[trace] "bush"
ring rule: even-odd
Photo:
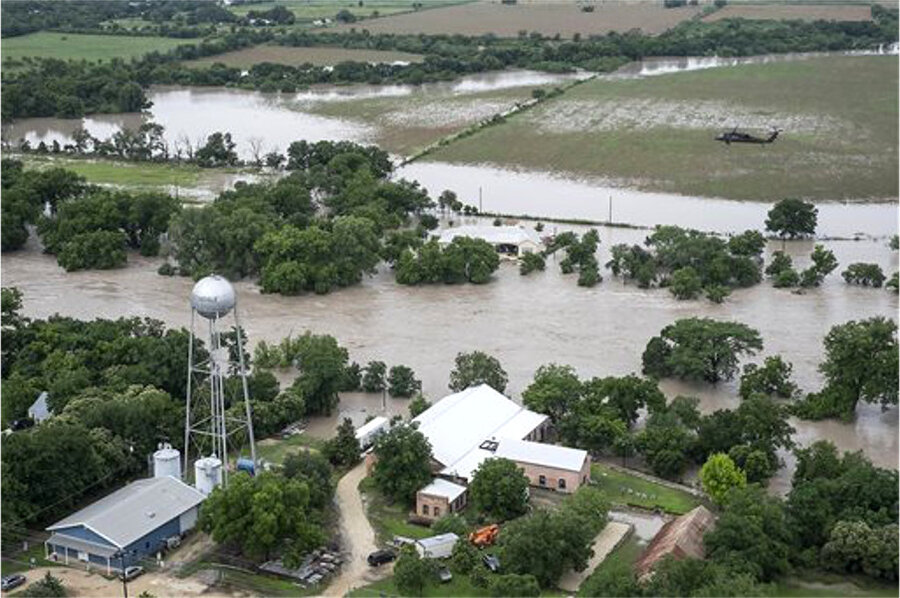
[[[411,397],[417,391],[421,389],[421,382],[415,378],[414,370],[404,365],[392,366],[388,375],[388,393],[393,397]]]
[[[883,284],[886,278],[880,266],[876,264],[866,263],[852,263],[846,270],[842,272],[842,276],[848,284],[856,284],[864,286],[871,286],[879,289]]]
[[[536,252],[525,253],[521,258],[520,263],[520,275],[527,275],[536,270],[541,271],[545,271],[546,263],[544,257],[540,254]]]
[[[175,268],[171,263],[165,262],[159,267],[157,271],[159,275],[168,276],[174,276],[176,272]]]

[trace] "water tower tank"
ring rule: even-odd
[[[171,476],[181,480],[181,471],[180,452],[169,444],[165,443],[160,445],[157,451],[153,454],[154,474],[155,478]]]
[[[198,491],[205,495],[209,495],[213,489],[222,484],[222,461],[212,454],[211,456],[200,459],[195,462],[195,486]]]
[[[234,308],[236,300],[234,288],[228,280],[218,275],[210,275],[197,282],[193,288],[190,299],[191,305],[202,317],[209,319],[222,318]]]

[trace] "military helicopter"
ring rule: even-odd
[[[715,140],[725,142],[726,144],[737,143],[749,143],[762,144],[774,142],[781,131],[781,129],[774,128],[770,136],[765,138],[761,137],[757,137],[748,133],[738,132],[736,126],[732,131],[723,133],[715,138]]]

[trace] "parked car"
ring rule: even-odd
[[[130,566],[125,568],[124,572],[119,575],[120,579],[124,579],[126,581],[130,581],[143,574],[144,572],[144,568],[140,566]]]
[[[367,561],[370,566],[376,567],[394,561],[397,554],[389,550],[379,550],[368,555]]]
[[[485,566],[493,572],[495,573],[499,571],[500,567],[499,559],[495,556],[490,554],[482,554],[482,560]]]
[[[438,568],[437,574],[439,579],[442,583],[446,583],[451,581],[453,576],[448,568],[443,566]]]
[[[22,585],[28,580],[24,575],[18,574],[11,575],[0,578],[0,585],[3,591],[9,591]]]

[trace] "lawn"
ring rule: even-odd
[[[811,21],[819,19],[841,21],[864,21],[871,20],[871,7],[867,4],[844,5],[824,3],[820,4],[764,4],[758,5],[742,4],[730,4],[705,17],[703,21],[716,21],[729,18],[742,18],[756,20],[770,20],[797,19]]]
[[[20,552],[12,554],[5,554],[0,562],[0,575],[4,576],[29,570],[31,558],[35,559],[35,565],[39,567],[50,567],[63,566],[62,564],[45,559],[45,545],[41,542],[33,542],[26,552]]]
[[[636,561],[640,556],[646,547],[646,544],[640,542],[635,534],[633,532],[611,552],[607,556],[594,570],[589,578],[583,582],[582,588],[589,586],[589,580],[599,575],[604,572],[617,570],[621,568],[631,568]],[[580,596],[584,595],[580,587],[578,595]]]
[[[436,581],[425,588],[422,594],[423,598],[434,597],[479,597],[492,595],[490,588],[480,588],[472,585],[467,575],[453,574],[453,579],[449,582],[440,584]],[[352,598],[377,598],[387,596],[397,596],[401,595],[394,582],[393,577],[389,577],[351,591],[348,595]],[[554,589],[542,591],[541,596],[553,597],[560,596],[566,596],[567,594]]]
[[[429,155],[428,160],[537,169],[600,178],[644,190],[748,200],[796,197],[815,200],[894,199],[898,193],[898,118],[896,57],[820,57],[820,58],[718,68],[635,79],[594,79],[499,125],[449,145]],[[784,129],[777,142],[767,145],[734,144],[729,146],[713,140],[717,134],[735,127],[765,136],[773,126]]]
[[[859,575],[845,575],[821,571],[796,571],[793,575],[776,581],[773,595],[788,597],[850,597],[857,596],[894,597],[898,596],[898,589],[897,584],[879,583],[870,578]]]
[[[192,43],[183,39],[160,37],[142,37],[41,32],[4,39],[2,43],[2,60],[19,60],[25,57],[32,57],[97,61],[109,60],[114,57],[124,59],[137,58],[152,51],[164,52],[181,45]]]
[[[240,5],[227,7],[234,13],[242,16],[251,11],[266,11],[278,6],[282,6],[293,12],[298,21],[310,21],[323,18],[334,18],[339,11],[346,9],[359,18],[370,18],[377,11],[379,17],[399,13],[413,11],[414,0],[364,0],[362,6],[355,0],[278,0],[274,1]],[[426,7],[437,6],[454,3],[454,0],[429,0],[423,3]]]
[[[388,63],[400,61],[407,62],[420,62],[425,58],[421,55],[402,52],[355,49],[349,49],[337,47],[296,47],[273,45],[262,45],[185,62],[185,65],[193,67],[208,67],[215,63],[222,63],[230,67],[248,68],[259,63],[266,62],[296,66],[308,63],[319,66],[327,66],[346,61]]]
[[[42,169],[54,167],[61,167],[85,177],[91,183],[127,186],[164,186],[175,185],[185,187],[198,186],[203,170],[197,166],[142,162],[138,163],[110,160],[100,160],[49,158],[32,155],[28,155],[22,158],[26,167],[30,169]]]
[[[591,468],[593,480],[609,499],[612,503],[626,505],[638,506],[651,509],[658,508],[673,514],[684,514],[701,503],[699,499],[685,492],[655,483],[635,476],[620,472],[600,463],[594,463]]]
[[[581,11],[582,3],[569,0],[564,2],[520,2],[515,5],[504,5],[499,2],[478,2],[407,13],[377,20],[364,25],[371,33],[424,34],[458,34],[474,36],[492,34],[502,37],[517,37],[520,31],[537,32],[547,35],[559,35],[568,38],[577,33],[583,36],[619,31],[624,32],[638,27],[646,33],[660,33],[697,14],[701,10],[696,5],[670,9],[662,8],[662,2],[610,2],[596,3],[594,12]],[[346,30],[355,25],[347,24],[340,27]]]
[[[376,532],[377,543],[386,544],[396,536],[401,536],[416,539],[424,538],[433,535],[428,527],[408,523],[409,508],[402,505],[390,504],[380,492],[375,488],[373,478],[367,477],[362,480],[359,485],[359,491],[363,496],[368,518]]]
[[[305,433],[292,436],[285,440],[278,438],[271,438],[263,440],[257,443],[257,457],[265,460],[280,465],[289,454],[307,448],[313,451],[321,451],[325,441]]]

